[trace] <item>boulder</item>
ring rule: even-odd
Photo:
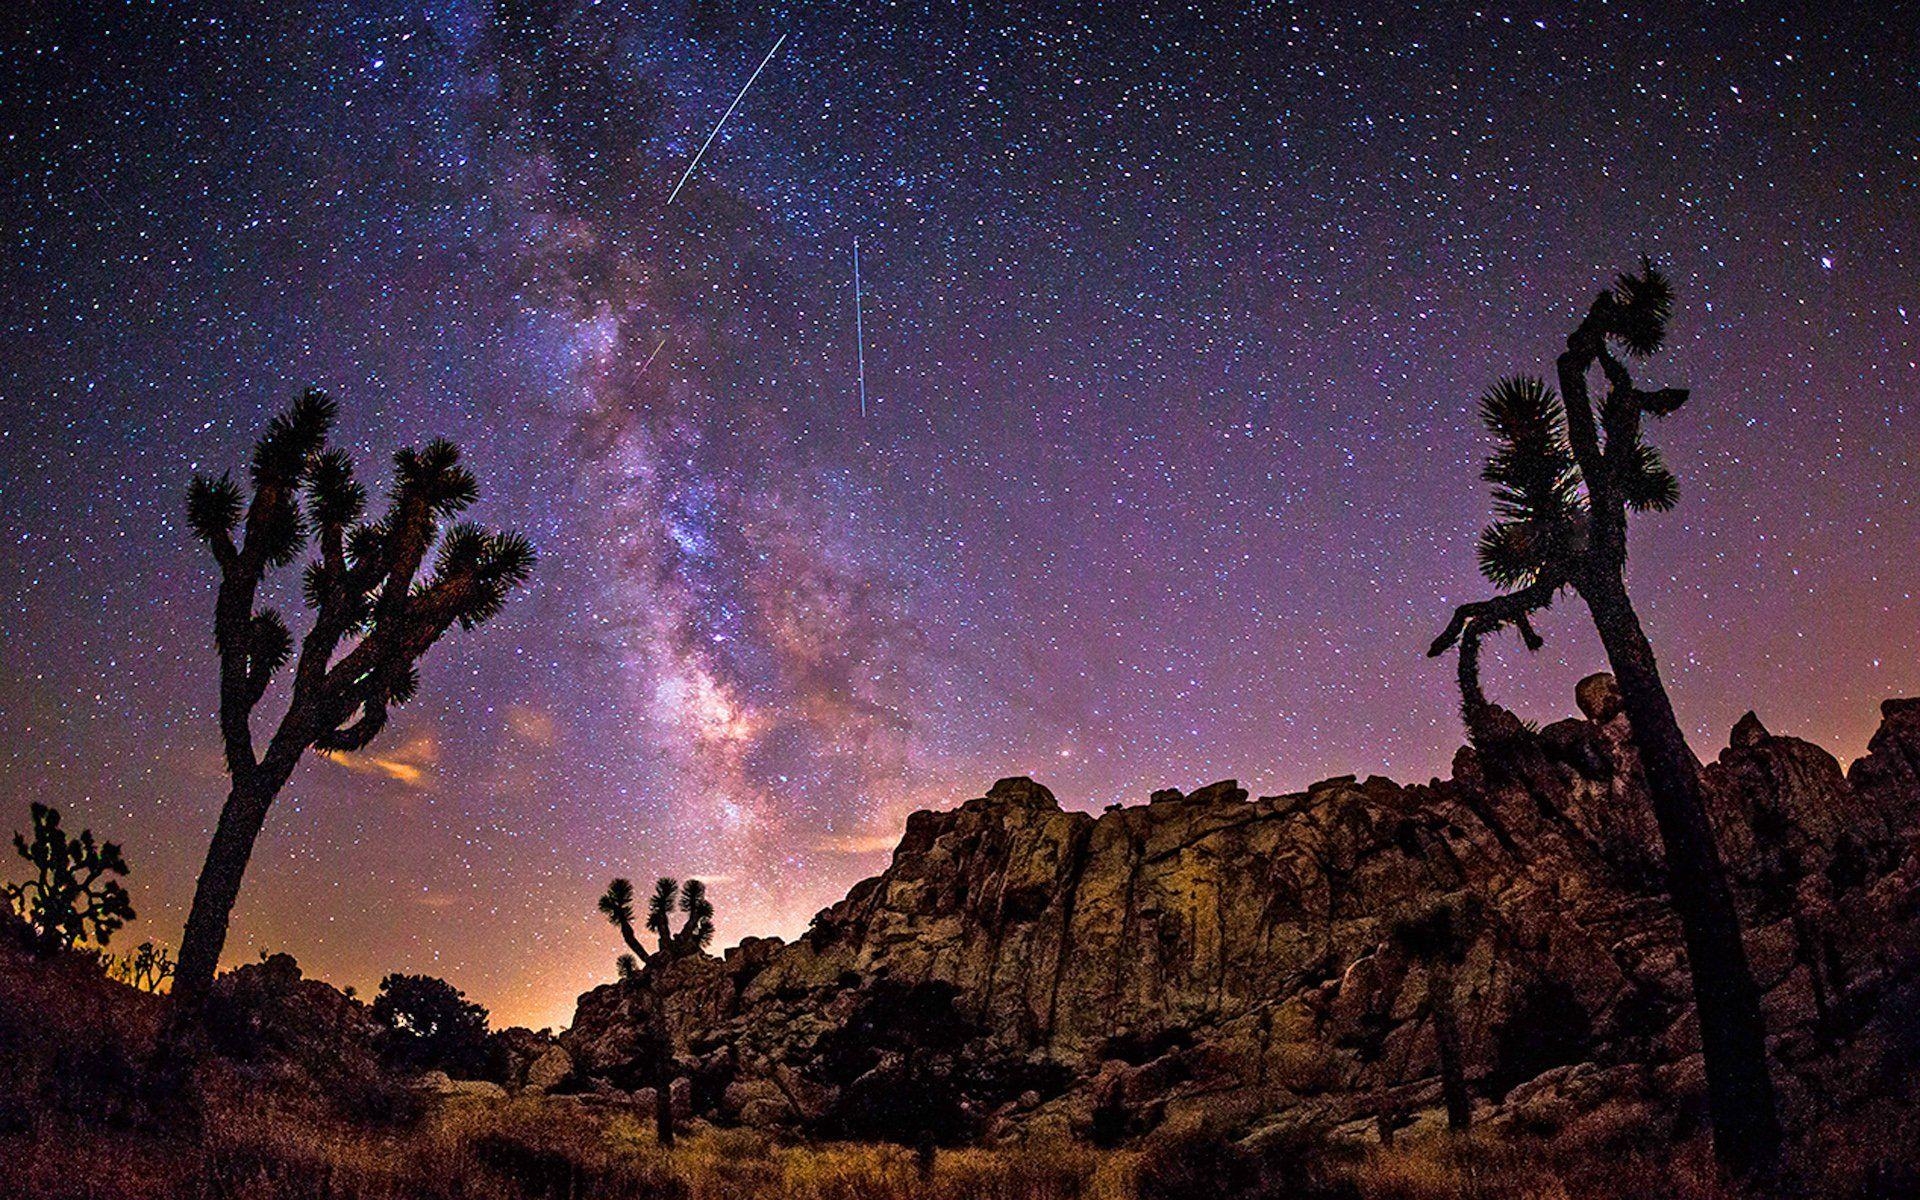
[[[527,1067],[523,1085],[526,1090],[538,1093],[549,1092],[570,1076],[573,1070],[572,1057],[561,1046],[555,1045],[548,1048]]]
[[[1587,719],[1598,724],[1607,724],[1623,712],[1623,700],[1615,677],[1611,673],[1601,672],[1586,676],[1576,684],[1575,697],[1577,706]]]

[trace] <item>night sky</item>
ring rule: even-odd
[[[1229,776],[1271,793],[1342,772],[1441,775],[1461,738],[1448,662],[1421,656],[1453,603],[1482,596],[1471,540],[1487,516],[1474,397],[1502,372],[1543,372],[1592,292],[1647,251],[1681,290],[1672,346],[1641,377],[1693,388],[1693,403],[1654,432],[1683,482],[1681,509],[1635,522],[1631,579],[1689,734],[1710,757],[1742,711],[1855,757],[1885,696],[1920,692],[1920,22],[1888,5],[1789,10],[1682,5],[1388,6],[704,5],[483,1],[325,5],[26,4],[6,18],[0,94],[0,816],[15,829],[37,799],[126,844],[139,920],[121,938],[174,941],[225,785],[213,716],[212,563],[183,525],[189,473],[236,468],[267,416],[311,383],[341,400],[341,437],[382,485],[392,449],[443,434],[464,444],[485,490],[479,517],[528,532],[543,554],[533,585],[482,631],[451,634],[424,662],[422,694],[364,754],[306,760],[273,811],[239,903],[228,960],[287,949],[312,973],[368,991],[388,969],[442,974],[510,1021],[560,1025],[621,948],[592,905],[608,876],[698,873],[713,882],[722,938],[801,931],[810,915],[883,865],[909,811],[979,795],[995,777],[1030,772],[1085,809]],[[1537,656],[1502,639],[1488,665],[1493,696],[1538,720],[1571,712],[1571,682],[1603,662],[1576,602],[1547,615]],[[782,34],[787,37],[671,207],[665,199],[739,88]],[[867,415],[861,414],[851,262],[860,239]]]

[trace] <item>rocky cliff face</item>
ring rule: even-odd
[[[1481,1119],[1569,1119],[1600,1104],[1631,1101],[1683,1116],[1697,1088],[1698,1059],[1677,928],[1660,895],[1660,857],[1642,780],[1608,679],[1583,682],[1580,717],[1458,752],[1451,779],[1418,786],[1340,777],[1295,794],[1252,798],[1231,780],[1094,815],[1064,811],[1044,786],[1009,778],[954,810],[915,813],[886,873],[858,884],[795,944],[753,939],[718,958],[683,960],[656,982],[666,996],[685,1108],[714,1122],[868,1133],[932,1095],[950,1096],[974,1136],[1017,1137],[1045,1131],[1116,1140],[1204,1114],[1272,1127],[1306,1123],[1360,1131],[1437,1118],[1436,971],[1451,983],[1462,1057]],[[1887,1014],[1912,975],[1920,878],[1920,700],[1891,700],[1868,755],[1847,771],[1816,745],[1770,734],[1750,714],[1704,778],[1742,906],[1789,1108],[1856,1086],[1899,1035]],[[634,990],[616,983],[585,994],[564,1043],[587,1085],[618,1088],[651,1078]],[[1455,942],[1440,954],[1402,933],[1438,905],[1460,916]]]

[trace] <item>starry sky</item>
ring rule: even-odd
[[[272,948],[366,993],[388,969],[442,974],[511,1023],[565,1024],[576,992],[611,977],[617,939],[592,910],[607,877],[697,874],[712,881],[722,938],[801,931],[809,915],[882,866],[908,812],[977,796],[997,776],[1029,772],[1084,809],[1231,776],[1271,793],[1341,772],[1442,775],[1460,736],[1448,664],[1421,657],[1452,603],[1480,597],[1471,540],[1487,513],[1473,400],[1500,373],[1543,371],[1593,290],[1649,252],[1681,291],[1672,345],[1644,378],[1693,388],[1693,403],[1655,432],[1684,485],[1681,509],[1636,523],[1630,577],[1695,746],[1711,756],[1743,710],[1850,758],[1864,750],[1882,696],[1920,693],[1920,24],[1886,6],[1504,5],[650,4],[617,0],[257,5],[23,4],[0,21],[0,811],[14,828],[38,799],[126,844],[140,921],[120,936],[174,941],[225,783],[213,719],[212,564],[183,526],[189,473],[237,467],[266,418],[306,384],[341,400],[340,439],[382,485],[391,449],[443,434],[463,444],[483,484],[480,518],[527,532],[543,554],[531,587],[481,631],[451,634],[424,662],[423,693],[365,753],[306,760],[270,815],[229,939],[230,962]],[[1545,618],[1546,650],[1494,649],[1489,690],[1528,717],[1555,719],[1601,655],[1575,604]],[[666,199],[742,83],[785,37],[671,206]],[[854,240],[860,241],[862,347],[855,338]]]

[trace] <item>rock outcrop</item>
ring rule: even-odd
[[[1393,932],[1442,903],[1476,914],[1448,971],[1477,1119],[1569,1119],[1622,1097],[1674,1114],[1697,1103],[1698,1054],[1678,929],[1661,895],[1662,868],[1649,803],[1610,678],[1582,680],[1578,717],[1457,754],[1451,779],[1418,786],[1343,776],[1293,794],[1252,798],[1231,780],[1094,815],[1063,810],[1043,785],[1015,777],[952,810],[914,813],[886,872],[857,885],[793,944],[755,938],[719,957],[681,959],[661,982],[688,1113],[718,1122],[830,1132],[857,1126],[862,1112],[921,1102],[931,1086],[952,1086],[972,1134],[993,1140],[1051,1131],[1112,1141],[1222,1113],[1267,1129],[1303,1124],[1368,1131],[1438,1117],[1438,1050],[1428,991],[1431,966]],[[1890,700],[1869,752],[1846,772],[1820,747],[1770,733],[1749,713],[1703,779],[1744,915],[1790,1112],[1810,1094],[1841,1095],[1887,1036],[1884,998],[1913,979],[1920,876],[1920,700]],[[579,1081],[625,1089],[654,1077],[632,988],[614,983],[585,994],[562,1041]],[[877,1038],[874,1013],[951,1011],[916,1049],[911,1026]]]

